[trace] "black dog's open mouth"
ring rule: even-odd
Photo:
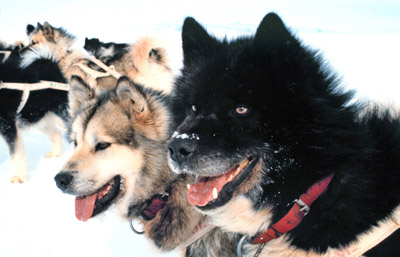
[[[233,192],[245,179],[258,161],[259,157],[250,157],[245,159],[222,174],[218,176],[208,177],[196,176],[196,180],[188,189],[188,198],[190,203],[204,210],[215,208],[224,204],[232,198]]]
[[[90,195],[84,196],[80,196],[76,197],[75,202],[75,215],[78,220],[85,221],[95,216],[108,208],[111,204],[117,197],[122,189],[121,190],[122,184],[120,176],[115,176],[112,180],[102,187],[96,192]]]

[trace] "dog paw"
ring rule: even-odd
[[[25,183],[27,181],[27,177],[26,176],[22,176],[16,175],[11,178],[11,183],[16,184],[17,184],[20,183],[18,184]]]

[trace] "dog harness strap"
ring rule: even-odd
[[[4,50],[2,51],[0,51],[0,54],[4,54],[4,58],[2,62],[5,62],[11,54],[12,52],[13,51]]]
[[[37,83],[22,83],[6,82],[4,83],[0,81],[0,89],[10,89],[23,91],[29,89],[29,91],[41,90],[46,89],[54,89],[58,90],[69,91],[69,84],[50,81],[41,81]]]
[[[280,220],[269,228],[264,232],[260,233],[256,238],[251,241],[254,244],[259,244],[269,242],[269,241],[278,237],[282,234],[286,233],[293,229],[299,225],[303,218],[308,212],[312,204],[325,190],[329,184],[333,176],[333,174],[319,181],[313,185],[308,189],[306,193],[302,194],[298,199],[294,201],[295,203],[286,215]]]
[[[101,72],[93,69],[81,63],[75,64],[77,66],[83,71],[87,73],[90,77],[90,83],[89,83],[92,88],[95,88],[97,84],[97,79],[100,78],[105,77],[112,76],[118,80],[121,76],[112,66],[110,67],[106,65],[99,60],[97,59],[93,56],[89,56],[89,60],[96,64],[97,65],[104,70],[105,70],[105,72]]]
[[[113,66],[108,66],[104,64],[104,63],[97,59],[93,56],[89,56],[89,60],[91,61],[107,72],[107,74],[109,74],[118,79],[121,77],[121,74],[118,73]]]
[[[5,82],[7,83],[0,82],[0,89],[7,89],[18,90],[23,91],[23,92],[20,103],[17,109],[17,113],[20,113],[24,107],[29,97],[31,91],[47,89],[53,89],[67,91],[69,90],[69,86],[68,84],[49,81],[41,81],[37,83],[23,83]]]
[[[24,89],[21,97],[21,100],[16,112],[17,112],[18,115],[21,112],[25,105],[29,97],[30,93],[30,89],[29,87]]]

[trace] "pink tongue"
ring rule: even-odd
[[[97,194],[95,193],[89,196],[80,197],[76,197],[75,202],[75,215],[78,220],[86,222],[91,216],[92,216],[95,205]]]
[[[221,175],[217,177],[211,177],[201,178],[200,181],[197,181],[193,184],[191,186],[188,191],[188,199],[190,203],[196,206],[204,206],[214,199],[213,192],[214,188],[216,188],[218,193],[221,191],[226,182],[227,178],[228,173]]]

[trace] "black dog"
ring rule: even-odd
[[[182,32],[184,63],[181,77],[177,78],[174,113],[179,125],[168,145],[170,166],[175,172],[196,174],[197,178],[189,188],[188,193],[189,201],[212,218],[215,224],[227,230],[246,235],[244,253],[253,257],[258,248],[260,256],[308,256],[313,253],[324,254],[346,251],[359,256],[380,241],[365,244],[361,235],[372,238],[383,230],[386,225],[397,228],[399,212],[397,208],[400,203],[400,123],[398,117],[378,108],[364,108],[367,104],[351,104],[352,94],[342,89],[336,77],[326,65],[318,52],[307,47],[288,30],[276,14],[271,13],[265,16],[254,36],[240,38],[230,41],[217,39],[210,35],[192,18],[186,18]],[[382,247],[366,253],[367,256],[400,256],[400,238],[397,231]]]
[[[110,43],[105,43],[101,42],[98,38],[93,38],[91,39],[85,38],[85,42],[84,49],[108,66],[110,66],[113,62],[122,58],[124,54],[128,53],[130,49],[130,45],[129,44],[109,42]]]
[[[23,91],[4,88],[4,85],[0,85],[0,135],[6,140],[15,171],[12,181],[21,183],[27,181],[27,167],[22,139],[20,129],[37,125],[39,129],[50,137],[53,143],[53,149],[46,157],[60,156],[61,152],[62,137],[61,133],[55,126],[57,120],[67,122],[69,117],[68,112],[68,92],[61,90],[47,89],[31,91],[25,104],[21,106]],[[14,49],[6,60],[0,64],[0,81],[5,82],[36,83],[42,80],[66,83],[66,80],[61,72],[58,62],[46,53],[42,53],[44,49],[32,51],[28,48]]]

